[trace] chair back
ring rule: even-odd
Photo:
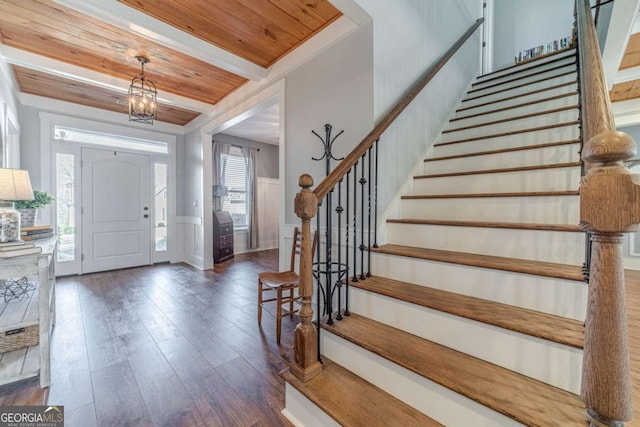
[[[298,227],[295,227],[293,236],[291,258],[290,271],[295,271],[295,261],[296,255],[300,256],[301,246],[301,233]],[[316,249],[318,233],[316,229],[313,234],[312,251],[312,258],[315,254],[315,249]]]

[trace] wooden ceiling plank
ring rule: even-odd
[[[315,32],[326,24],[326,20],[315,12],[315,7],[307,7],[304,2],[296,0],[267,0],[278,7],[306,26],[311,30]],[[316,3],[312,1],[311,4]]]
[[[631,88],[627,93],[626,99],[632,99],[639,98],[640,96],[640,80],[636,80],[631,82],[633,83]]]
[[[634,67],[640,65],[640,33],[636,33],[631,35],[620,66],[620,70]]]
[[[610,93],[610,98],[612,102],[616,102],[621,101],[627,99],[628,94],[631,89],[633,85],[633,81],[621,83],[614,85]]]
[[[270,2],[257,2],[254,0],[235,0],[239,3],[264,17],[267,20],[273,24],[279,26],[291,34],[299,40],[304,40],[312,34],[312,30],[307,27],[299,21]]]
[[[113,91],[47,74],[14,65],[14,72],[23,92],[46,97],[52,97],[52,94],[58,95],[53,99],[76,103],[82,105],[128,114],[128,105],[115,103],[117,99],[126,100],[126,95]],[[199,115],[199,113],[164,104],[158,102],[158,120],[179,125],[184,125]]]
[[[215,103],[227,94],[246,82],[246,79],[182,54],[138,36],[132,35],[118,28],[109,26],[94,19],[70,10],[70,14],[74,19],[67,16],[66,20],[60,21],[67,10],[47,1],[19,2],[15,0],[7,0],[0,4],[0,27],[6,44],[21,49],[127,80],[139,73],[139,64],[132,58],[142,51],[151,57],[154,65],[146,69],[151,80],[155,79],[159,89],[208,103]],[[117,40],[126,40],[133,46],[129,46]],[[189,83],[180,82],[185,78]],[[36,5],[42,6],[39,10]]]
[[[258,47],[235,36],[225,28],[210,23],[208,19],[187,8],[173,2],[167,3],[154,0],[139,1],[127,0],[118,0],[118,1],[154,17],[159,20],[182,30],[194,36],[218,46],[256,64],[265,67],[273,61],[273,56]],[[186,25],[180,25],[176,23],[186,23]]]

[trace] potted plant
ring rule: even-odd
[[[48,193],[37,190],[33,190],[34,200],[20,200],[15,202],[15,208],[21,213],[21,226],[33,226],[36,219],[38,210],[52,204],[55,199]]]

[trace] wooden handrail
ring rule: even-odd
[[[589,232],[592,247],[590,251],[589,291],[586,317],[581,394],[586,406],[589,425],[593,427],[610,426],[622,426],[633,417],[633,403],[630,373],[622,243],[623,233],[636,231],[640,222],[640,179],[630,173],[623,163],[635,155],[636,145],[632,138],[624,133],[616,131],[603,69],[595,27],[591,14],[589,0],[576,0],[576,19],[580,66],[581,121],[583,142],[582,157],[587,171],[580,184],[580,226]]]
[[[401,100],[374,128],[334,169],[313,191],[321,202],[330,190],[331,191],[353,166],[381,136],[384,132],[444,66],[466,41],[484,21],[484,18],[479,18],[475,22],[438,61],[426,71],[420,79]]]
[[[576,15],[581,83],[582,124],[583,140],[586,141],[603,132],[615,130],[615,124],[610,105],[611,105],[602,63],[596,29],[591,14],[589,0],[577,0],[576,7]]]

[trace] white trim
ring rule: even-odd
[[[7,63],[46,73],[59,77],[119,92],[126,96],[131,81],[112,76],[60,61],[8,46],[0,44],[0,54]],[[210,112],[214,105],[164,91],[160,91],[158,95],[158,102],[202,113]]]
[[[59,116],[70,118],[75,115],[79,120],[88,119],[93,123],[111,123],[114,125],[132,130],[138,129],[142,132],[152,129],[154,135],[161,133],[167,134],[180,135],[184,134],[184,127],[164,122],[155,122],[152,128],[148,125],[134,122],[129,122],[128,115],[73,103],[43,97],[25,93],[19,93],[19,99],[21,104],[35,108],[39,110],[45,110],[57,112],[64,112],[65,116]],[[95,121],[96,116],[100,118],[100,122]],[[50,114],[56,115],[54,112]]]
[[[613,102],[611,106],[614,117],[616,127],[628,126],[638,124],[640,123],[640,98],[617,102]]]
[[[613,87],[615,76],[618,71],[623,58],[626,47],[628,43],[640,3],[640,0],[631,0],[614,2],[604,48],[602,54],[602,59],[607,86],[609,90]]]
[[[93,17],[162,45],[198,59],[207,63],[251,80],[260,80],[267,74],[266,69],[179,29],[123,4],[115,0],[54,0],[58,3]]]
[[[615,76],[614,84],[626,82],[635,80],[640,79],[640,67],[635,67],[622,70],[618,70]]]
[[[361,26],[365,24],[373,19],[358,3],[357,1],[351,0],[331,0],[331,4],[335,7],[344,15],[348,18],[357,26]]]

